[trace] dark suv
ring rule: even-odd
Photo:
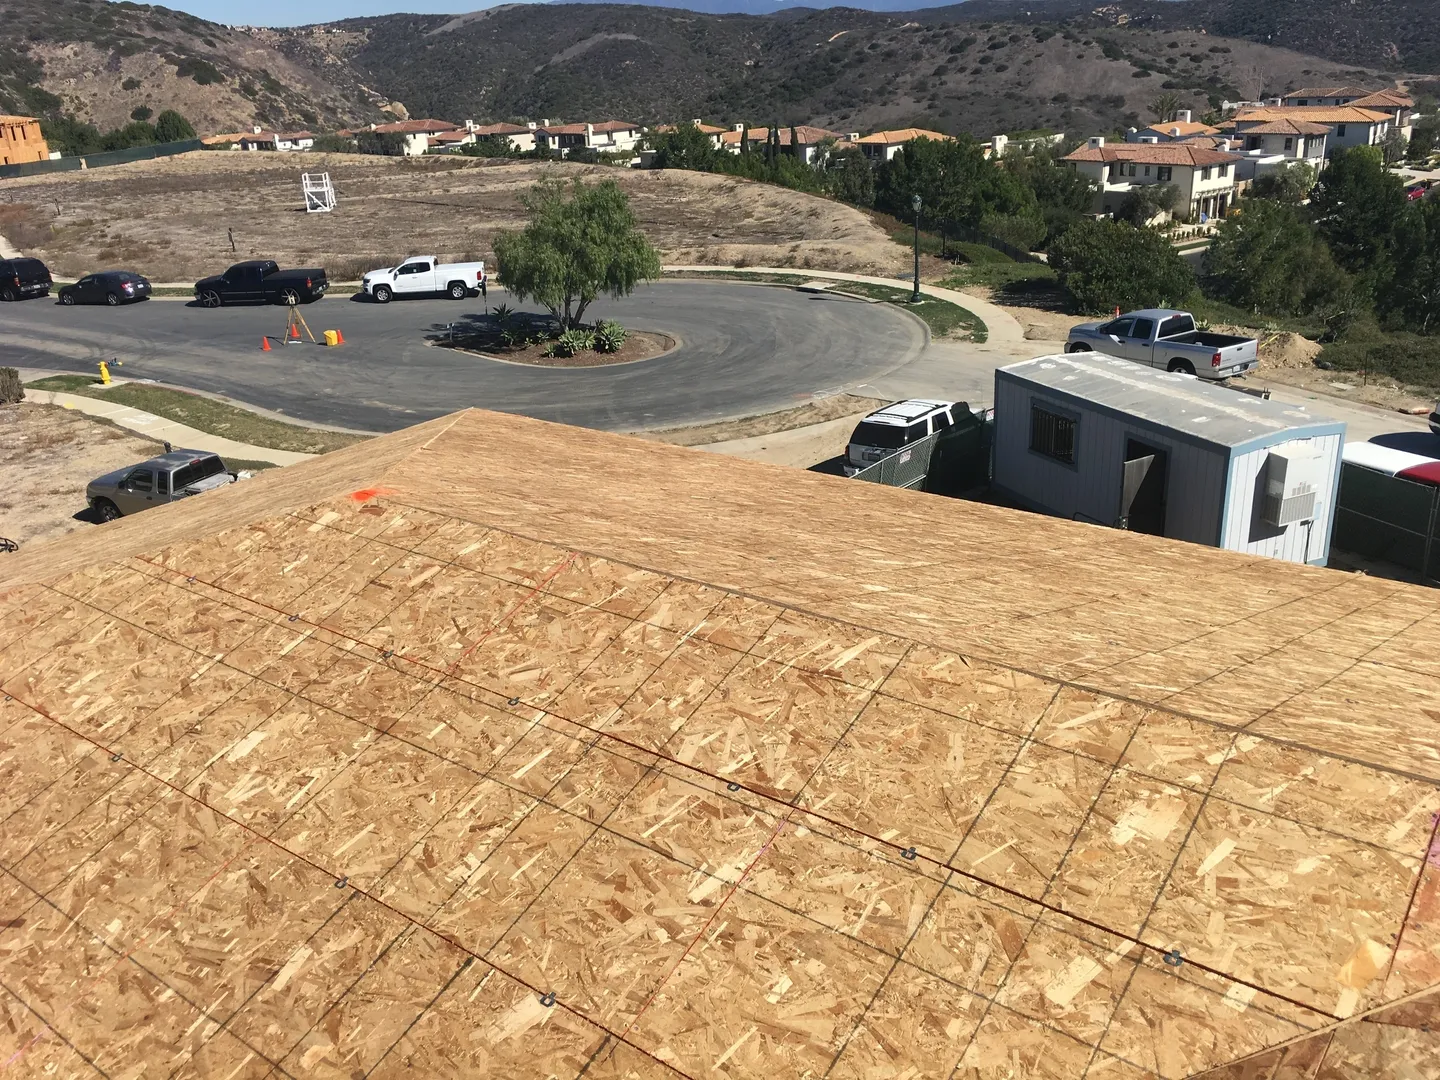
[[[31,258],[0,260],[0,300],[9,301],[48,295],[52,284],[51,273],[42,261]]]

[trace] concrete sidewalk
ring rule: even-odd
[[[173,446],[213,452],[227,459],[266,461],[278,465],[288,465],[309,459],[312,455],[257,446],[209,434],[179,423],[130,407],[90,397],[55,391],[26,389],[25,402],[55,405],[105,419],[127,429],[158,441],[169,441]]]

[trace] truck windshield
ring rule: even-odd
[[[222,460],[217,456],[211,455],[197,460],[181,467],[174,472],[173,490],[178,492],[189,486],[226,471]]]
[[[860,422],[850,441],[858,445],[890,449],[898,449],[925,435],[925,426],[923,422],[905,427],[871,422]]]

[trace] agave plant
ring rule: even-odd
[[[628,331],[620,324],[614,320],[606,320],[598,324],[594,333],[594,347],[597,352],[608,353],[618,352],[623,345],[628,336]]]
[[[494,308],[493,314],[498,324],[503,327],[508,325],[514,317],[514,309],[507,304],[501,303]]]

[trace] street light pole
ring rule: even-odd
[[[920,289],[920,269],[919,228],[922,200],[920,194],[915,194],[912,198],[912,206],[915,214],[914,229],[914,251],[913,290],[909,302],[918,304],[921,300]]]

